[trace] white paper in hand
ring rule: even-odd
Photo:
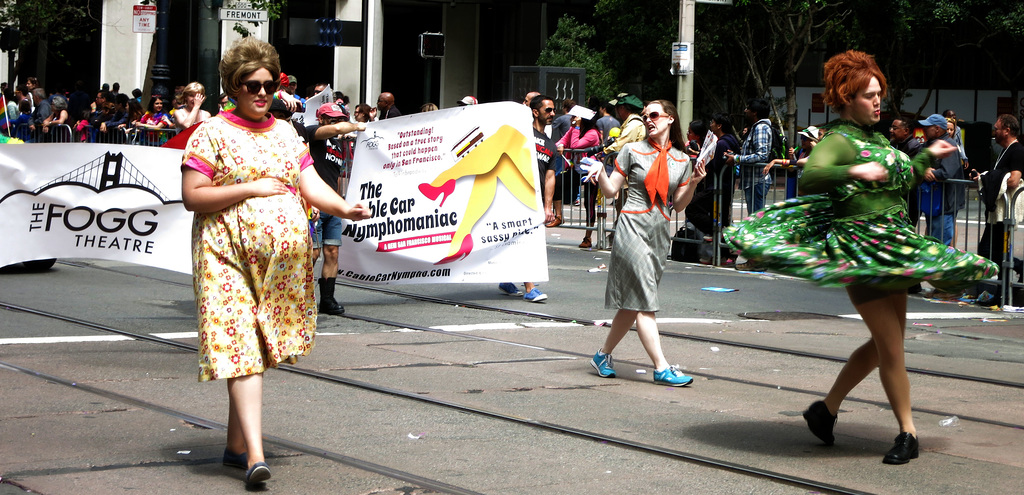
[[[713,132],[708,131],[700,152],[695,163],[695,167],[700,166],[706,166],[712,158],[716,148],[718,138]]]

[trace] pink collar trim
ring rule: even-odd
[[[271,114],[266,121],[260,122],[255,122],[244,119],[238,116],[232,111],[221,111],[218,115],[234,125],[256,131],[264,131],[273,127],[275,123],[275,118]]]

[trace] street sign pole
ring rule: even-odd
[[[170,0],[157,0],[156,37],[156,57],[151,76],[152,83],[151,96],[160,95],[169,103],[173,97],[168,86],[171,70],[168,64],[169,39],[168,37]]]
[[[198,39],[198,47],[199,51],[198,62],[197,79],[206,88],[206,100],[201,107],[214,115],[219,111],[219,104],[220,84],[218,68],[220,57],[220,24],[217,13],[210,2],[199,2]]]
[[[692,51],[695,34],[694,24],[695,6],[695,0],[680,0],[679,37],[680,42],[689,44],[691,61],[690,66],[692,70],[684,71],[679,71],[677,87],[677,100],[676,104],[681,126],[687,127],[693,118],[693,55]]]

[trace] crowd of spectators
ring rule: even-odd
[[[191,108],[183,98],[182,92],[185,87],[178,87],[174,100],[160,95],[155,95],[144,102],[142,89],[134,89],[130,95],[120,92],[120,83],[104,84],[93,92],[87,91],[84,81],[78,80],[73,91],[62,90],[50,93],[33,77],[27,77],[25,83],[12,88],[0,83],[4,105],[4,115],[0,119],[0,129],[5,135],[27,142],[71,142],[138,143],[147,140],[164,141],[181,127],[176,125],[173,115],[185,108],[183,115],[190,115]],[[199,118],[193,117],[194,123],[210,117],[205,113]]]

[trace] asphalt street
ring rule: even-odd
[[[336,295],[349,311],[345,317],[319,316],[316,349],[295,366],[267,372],[264,396],[264,431],[273,477],[261,490],[282,493],[380,494],[435,493],[555,494],[568,493],[1018,493],[1024,477],[1024,316],[958,302],[910,296],[905,341],[922,456],[903,467],[879,462],[898,431],[876,374],[869,376],[842,406],[834,446],[825,447],[808,432],[799,413],[827,391],[848,353],[867,339],[867,333],[843,291],[777,275],[670,261],[661,285],[659,323],[666,356],[697,380],[687,388],[654,386],[651,364],[633,333],[615,351],[617,378],[597,377],[587,362],[608,331],[601,324],[615,314],[603,306],[609,252],[577,249],[581,230],[548,229],[549,281],[539,283],[549,300],[537,304],[501,294],[495,284],[395,285],[375,289],[340,283]],[[0,493],[243,493],[242,472],[220,464],[228,405],[224,384],[196,382],[195,313],[190,276],[146,267],[99,260],[63,260],[42,274],[9,269],[0,279]]]

